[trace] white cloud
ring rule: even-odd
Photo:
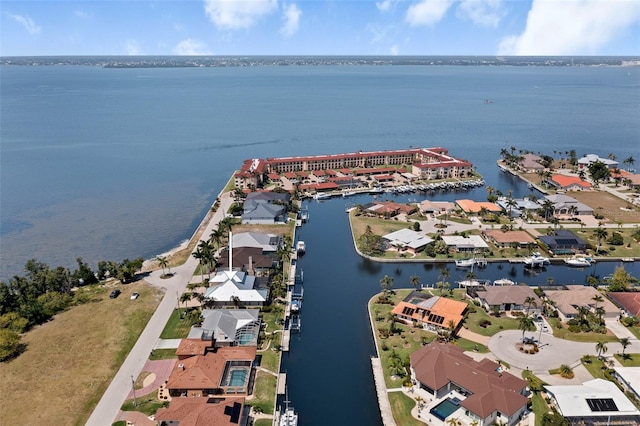
[[[28,33],[33,35],[41,33],[41,27],[34,22],[30,17],[21,15],[8,14],[9,17],[24,27]]]
[[[126,42],[125,49],[128,55],[133,56],[140,55],[140,51],[138,43],[134,40],[129,40]]]
[[[206,45],[200,41],[188,38],[183,40],[173,49],[173,53],[177,55],[193,56],[202,55],[211,55],[212,53],[208,51]]]
[[[379,11],[384,12],[390,10],[394,2],[394,0],[384,0],[380,2],[376,2],[376,6]]]
[[[277,10],[277,0],[204,0],[206,14],[213,24],[222,29],[245,29],[253,26],[258,19]]]
[[[397,45],[392,45],[390,49],[390,55],[397,56],[399,53],[399,49]]]
[[[285,5],[284,10],[283,16],[284,24],[280,29],[280,33],[285,36],[289,37],[296,33],[298,29],[300,19],[302,12],[294,3],[289,5]]]
[[[489,27],[497,27],[501,19],[504,15],[502,0],[462,0],[457,8],[456,13],[457,17],[464,20],[470,20],[476,24]]]
[[[444,16],[453,3],[453,0],[421,0],[421,1],[409,7],[406,13],[405,19],[411,26],[432,25],[440,21]]]
[[[560,2],[544,0],[534,0],[527,18],[526,28],[522,34],[507,36],[501,40],[498,51],[499,55],[563,55],[596,54],[599,48],[609,42],[635,22],[640,20],[640,7],[637,1],[633,0],[565,0]]]

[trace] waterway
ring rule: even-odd
[[[394,278],[394,288],[410,288],[410,276],[417,275],[424,286],[433,285],[438,279],[442,264],[377,263],[361,258],[354,249],[344,203],[365,203],[373,199],[372,195],[358,195],[347,199],[337,198],[324,201],[306,201],[304,206],[309,208],[310,220],[299,229],[299,238],[305,241],[307,252],[298,262],[298,268],[304,271],[304,297],[301,334],[292,336],[289,353],[283,354],[282,371],[287,372],[288,391],[292,406],[299,412],[301,425],[380,425],[381,421],[369,357],[376,355],[366,304],[373,295],[380,291],[380,280],[385,274]],[[589,268],[575,269],[559,265],[550,265],[533,275],[526,272],[523,264],[490,263],[486,268],[473,271],[481,278],[494,280],[507,277],[515,282],[544,287],[552,277],[555,284],[584,284],[587,276],[593,274],[601,278],[612,273],[621,262],[599,262]],[[449,263],[450,283],[465,279],[466,270],[457,269]],[[623,264],[633,276],[640,277],[640,262]],[[428,196],[439,200],[451,197],[461,197],[462,193],[442,193]],[[513,186],[514,194],[529,190],[523,182],[514,181]],[[397,201],[410,198],[425,199],[427,195],[407,194],[397,197]],[[469,194],[469,198],[478,199],[486,189],[480,188]]]

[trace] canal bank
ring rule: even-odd
[[[356,424],[379,425],[383,424],[378,403],[378,395],[373,377],[371,358],[377,357],[367,305],[368,300],[380,291],[380,279],[386,274],[394,279],[394,288],[411,288],[410,277],[415,274],[425,286],[433,285],[439,278],[441,265],[430,263],[380,263],[360,256],[353,248],[353,239],[343,199],[322,201],[305,201],[302,206],[309,210],[311,219],[298,230],[298,238],[305,241],[307,248],[305,256],[297,260],[298,267],[304,269],[305,284],[304,323],[300,334],[292,336],[290,352],[282,354],[282,371],[287,373],[289,397],[305,425],[351,425]],[[632,276],[640,276],[639,263],[599,262],[589,268],[573,269],[558,265],[550,265],[537,271],[527,271],[522,264],[495,262],[476,272],[479,278],[492,279],[508,278],[516,282],[536,286],[547,286],[550,281],[556,284],[584,284],[590,274],[602,277],[611,274],[616,267],[623,265]],[[465,279],[466,271],[451,268],[450,282]],[[372,197],[358,194],[350,202],[361,202]],[[327,399],[320,395],[331,395]]]

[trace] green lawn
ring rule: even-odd
[[[272,426],[273,422],[271,419],[259,419],[254,422],[254,426]]]
[[[273,331],[282,329],[281,325],[276,324],[276,320],[283,317],[283,311],[274,311],[270,312],[266,312],[262,313],[262,320],[265,325],[266,323],[266,332],[272,333],[266,336],[262,347],[266,347],[268,343],[270,349],[259,353],[262,357],[260,366],[264,368],[277,373],[280,359],[280,352],[272,349],[281,344],[282,337],[282,333],[273,333]]]
[[[582,364],[589,372],[594,378],[600,378],[605,380],[609,380],[605,375],[606,366],[605,366],[603,361],[595,356],[592,356],[588,358],[591,362],[585,362],[585,356],[582,360]]]
[[[190,322],[181,318],[181,313],[186,311],[182,308],[180,309],[175,309],[172,313],[159,338],[166,339],[180,339],[188,337],[189,332],[191,328]]]
[[[254,391],[254,398],[247,401],[247,404],[261,409],[263,413],[270,414],[274,414],[275,398],[275,392],[277,384],[277,378],[270,374],[259,371],[257,374],[256,383]]]
[[[149,357],[150,360],[160,360],[177,358],[176,353],[176,349],[153,349]]]
[[[161,401],[157,399],[158,392],[154,391],[147,395],[137,396],[134,404],[134,399],[132,399],[125,401],[121,408],[122,411],[136,411],[141,412],[149,416],[154,415],[158,409],[169,406],[169,401]]]
[[[417,420],[411,415],[411,411],[416,404],[416,402],[402,392],[398,391],[399,392],[389,392],[388,395],[394,419],[397,425],[408,426],[413,426],[424,425],[424,423]]]
[[[570,332],[566,324],[562,324],[558,318],[549,318],[548,320],[553,330],[554,337],[577,342],[591,342],[595,343],[601,340],[608,342],[617,342],[618,338],[609,331],[608,334],[604,334],[592,332],[586,332],[574,333]]]
[[[621,354],[616,354],[614,355],[616,359],[622,366],[627,367],[636,367],[640,366],[640,354],[638,353],[625,353],[624,359]]]
[[[488,314],[482,308],[470,303],[470,309],[475,312],[470,313],[465,320],[463,326],[471,331],[484,336],[492,336],[497,333],[504,330],[513,330],[518,329],[519,324],[519,320],[515,318],[510,318],[503,314],[499,317],[495,317]],[[484,327],[479,326],[482,321],[489,321],[488,325]]]

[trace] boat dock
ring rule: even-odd
[[[285,394],[286,390],[286,377],[287,377],[286,373],[279,373],[277,381],[277,395],[281,395]]]

